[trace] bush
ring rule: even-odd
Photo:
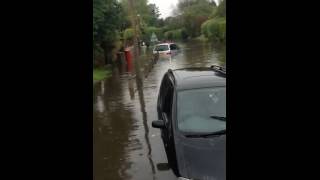
[[[170,40],[173,39],[173,35],[172,31],[168,31],[164,33],[165,38]]]
[[[133,28],[129,28],[125,29],[125,30],[123,34],[124,41],[125,40],[133,40],[134,35],[134,31]]]
[[[205,21],[201,26],[201,31],[203,35],[207,38],[211,40],[218,41],[220,42],[225,41],[226,37],[226,22],[225,18],[216,18]]]
[[[100,46],[96,45],[96,46],[93,50],[93,63],[94,67],[100,67],[104,65],[104,51]]]
[[[144,41],[148,43],[150,42],[151,37],[152,33],[155,33],[158,39],[159,40],[163,39],[164,35],[163,34],[163,29],[161,28],[154,27],[150,26],[152,27],[147,27],[143,30],[142,35],[143,42]]]
[[[185,28],[184,28],[182,29],[181,30],[181,38],[184,40],[188,38],[188,35]]]
[[[159,40],[163,39],[164,35],[163,34],[163,30],[162,28],[152,27],[145,27],[141,29],[141,40],[148,44],[150,43],[152,33],[155,33],[158,39]],[[128,42],[132,41],[134,36],[134,32],[133,28],[128,28],[124,31],[123,36],[124,40],[126,40]]]
[[[181,29],[171,30],[164,33],[165,38],[169,40],[180,40],[187,39],[188,37],[186,30],[183,28]]]

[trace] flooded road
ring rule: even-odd
[[[181,49],[181,53],[173,57],[160,57],[158,61],[152,63],[151,49],[142,49],[141,55],[139,59],[139,64],[131,63],[133,64],[120,63],[113,70],[112,77],[98,83],[94,85],[93,110],[93,166],[94,180],[149,180],[153,179],[164,180],[175,180],[177,179],[171,170],[167,168],[167,159],[160,135],[160,130],[151,127],[151,122],[157,119],[156,105],[159,87],[162,78],[164,74],[169,68],[176,69],[176,68],[209,66],[216,63],[221,63],[225,62],[225,48],[216,48],[209,44],[200,42],[189,42],[187,43],[178,43]],[[136,69],[137,66],[141,68]]]

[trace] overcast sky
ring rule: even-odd
[[[160,13],[161,13],[160,18],[165,18],[171,15],[171,13],[173,9],[173,7],[176,7],[176,5],[178,1],[179,0],[148,0],[149,3],[153,3],[156,4],[159,9]],[[216,4],[218,1],[219,0],[215,0]]]

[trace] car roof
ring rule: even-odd
[[[219,86],[226,86],[226,74],[215,70],[214,69],[209,67],[207,68],[199,67],[201,68],[185,68],[181,69],[169,70],[169,73],[171,73],[174,79],[174,84],[177,90],[193,89],[200,88]]]
[[[167,45],[176,44],[174,43],[159,43],[161,44],[157,44],[156,46],[163,45]]]

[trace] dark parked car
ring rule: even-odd
[[[153,121],[151,126],[161,129],[161,136],[163,141],[170,166],[175,174],[181,179],[221,180],[226,180],[226,85],[226,70],[222,67],[216,65],[206,68],[190,68],[170,70],[164,75],[159,92],[157,108],[159,120]]]

